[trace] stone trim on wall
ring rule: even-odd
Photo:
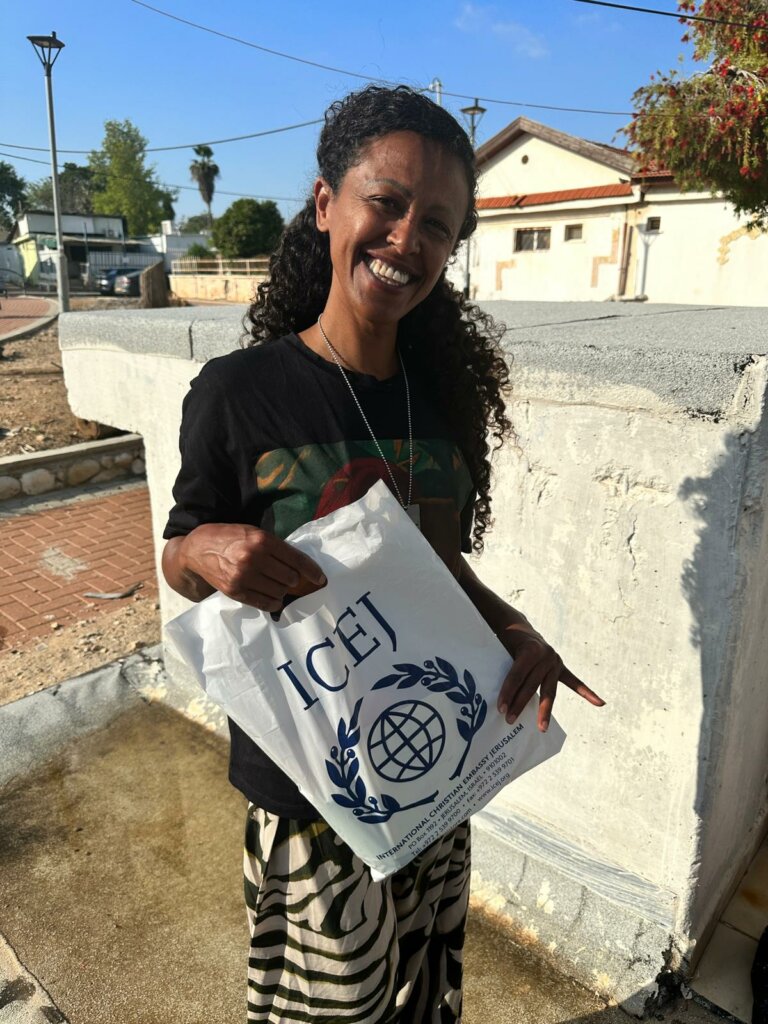
[[[117,437],[49,450],[8,457],[0,459],[0,502],[28,496],[35,496],[68,488],[101,483],[124,478],[145,476],[144,446],[143,439],[139,434],[128,434]]]

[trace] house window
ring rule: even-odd
[[[661,217],[648,217],[646,221],[646,231],[651,232],[656,232],[660,231],[661,221]]]
[[[565,241],[567,242],[577,240],[581,240],[583,236],[583,224],[569,224],[565,226]]]
[[[550,249],[551,228],[527,228],[525,229],[517,229],[515,236],[515,252],[539,250],[546,250]]]

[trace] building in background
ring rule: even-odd
[[[196,233],[192,234],[180,233],[175,227],[172,221],[166,220],[161,222],[161,232],[141,239],[142,251],[147,251],[163,258],[167,272],[172,271],[172,260],[182,258],[193,245],[198,245],[211,249],[211,240],[209,234]]]
[[[24,284],[23,264],[19,251],[15,246],[7,242],[0,242],[0,288],[19,287]]]
[[[643,300],[698,304],[765,305],[768,282],[768,235],[749,230],[727,202],[708,193],[682,193],[668,172],[636,175],[632,153],[605,144],[590,142],[520,116],[476,151],[480,175],[477,230],[470,243],[470,294],[472,298],[553,301]],[[448,274],[457,287],[463,287],[464,249]]]
[[[172,259],[183,256],[193,243],[206,244],[207,236],[195,234],[185,235],[175,232],[171,221],[163,221],[160,234],[138,238],[127,238],[125,219],[119,215],[106,215],[62,213],[62,231],[68,278],[73,285],[91,286],[97,275],[106,268],[124,266],[139,267],[150,266],[162,259],[170,272]],[[8,240],[21,256],[21,271],[28,286],[56,289],[55,260],[56,243],[54,215],[49,211],[30,210],[22,213],[12,227]]]

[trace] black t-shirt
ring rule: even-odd
[[[295,334],[213,359],[203,367],[184,400],[180,440],[182,463],[173,491],[175,503],[163,534],[166,539],[185,534],[204,523],[243,523],[261,527],[283,538],[305,523],[360,499],[379,478],[391,487],[390,477],[338,367],[310,350]],[[449,424],[434,405],[429,380],[411,373],[409,377],[414,445],[413,503],[419,506],[421,531],[455,575],[461,551],[469,551],[474,494],[470,475]],[[404,499],[408,489],[409,446],[405,383],[402,372],[382,382],[369,375],[346,372]],[[318,813],[289,779],[231,719],[230,781],[253,802],[274,813],[295,818],[318,818]]]

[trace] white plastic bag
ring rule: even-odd
[[[321,815],[381,879],[407,863],[432,842],[486,804],[505,784],[559,751],[566,737],[554,719],[545,735],[537,731],[534,699],[511,727],[495,709],[498,693],[511,661],[507,653],[437,555],[381,481],[360,500],[298,529],[287,539],[315,560],[327,575],[328,586],[289,605],[278,619],[216,593],[168,624],[167,631],[182,658],[193,668],[205,692],[290,776]]]

